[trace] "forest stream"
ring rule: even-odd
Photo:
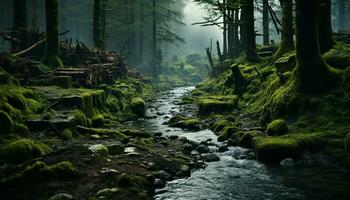
[[[271,166],[265,165],[253,159],[251,150],[239,147],[230,147],[228,152],[221,153],[217,153],[221,160],[217,162],[210,162],[206,168],[194,171],[191,177],[172,181],[167,183],[166,187],[156,191],[155,199],[160,200],[168,200],[172,199],[183,200],[191,199],[192,200],[228,200],[233,199],[237,200],[250,199],[271,199],[275,200],[282,199],[286,200],[293,199],[305,199],[309,200],[332,199],[350,199],[350,184],[345,173],[340,172],[336,167],[323,162],[321,157],[317,158],[315,156],[301,162],[293,163],[287,160],[282,161],[281,165],[275,166]],[[152,119],[147,119],[142,122],[135,122],[127,125],[144,129],[148,132],[163,132],[165,136],[175,135],[182,136],[199,143],[205,141],[211,143],[210,147],[213,152],[217,152],[217,149],[220,143],[216,141],[216,137],[213,132],[207,129],[197,132],[185,131],[179,128],[173,128],[163,124],[169,118],[175,114],[181,113],[187,115],[194,115],[196,110],[195,106],[189,105],[179,105],[182,97],[195,88],[193,87],[180,87],[161,93],[157,98],[150,106],[149,115],[155,115],[159,117]]]

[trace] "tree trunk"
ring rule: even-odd
[[[13,30],[17,32],[14,35],[17,39],[22,40],[26,40],[25,35],[25,33],[27,29],[27,0],[13,0]],[[25,46],[26,41],[22,41],[20,45],[16,42],[12,42],[12,44],[11,45],[13,50],[22,49],[26,47],[26,44]]]
[[[234,48],[233,46],[234,56],[232,57],[238,57],[241,51],[240,45],[239,32],[239,24],[238,26],[239,18],[239,10],[237,9],[235,10],[234,11],[234,27],[233,38]]]
[[[259,60],[256,49],[256,43],[255,39],[256,37],[254,23],[254,0],[241,0],[241,22],[242,20],[241,29],[242,46],[245,56],[245,60],[249,62],[255,62]]]
[[[144,42],[144,6],[143,2],[141,2],[140,13],[140,35],[139,48],[139,52],[140,62],[143,63],[143,58]]]
[[[63,67],[63,63],[59,57],[59,26],[58,5],[58,0],[46,0],[45,3],[46,26],[46,44],[47,42],[45,54],[42,60],[43,63],[49,66],[54,67]]]
[[[105,43],[106,39],[106,4],[107,4],[106,0],[102,0],[101,5],[101,36],[103,49],[107,48],[106,47],[106,41]]]
[[[102,0],[94,0],[93,15],[93,34],[94,46],[99,49],[103,50],[104,48],[104,44],[102,36],[102,8]]]
[[[335,44],[336,43],[333,37],[331,14],[331,0],[321,0],[320,10],[319,15],[319,34],[320,50],[322,54],[330,50]]]
[[[234,12],[232,9],[228,11],[228,15],[230,19],[228,22],[228,56],[229,58],[233,58],[234,56],[234,48],[233,50],[234,46]]]
[[[331,71],[320,53],[319,36],[318,22],[320,0],[307,1],[303,0],[296,0],[296,54],[297,66],[295,72],[295,81],[297,89],[301,92],[314,93],[325,91],[333,86],[339,80],[335,72]]]
[[[339,0],[338,5],[338,31],[343,31],[345,28],[345,20],[346,22],[345,13],[346,5],[345,0]]]
[[[227,39],[228,26],[227,19],[226,14],[227,16],[227,11],[225,8],[224,12],[225,12],[223,16],[223,55],[226,59],[228,50],[227,47],[227,41],[228,37]],[[226,0],[223,1],[223,6],[226,6],[227,2]]]
[[[269,25],[270,20],[269,17],[269,9],[268,0],[263,0],[263,43],[264,45],[268,45],[270,44],[270,40]]]
[[[280,58],[284,54],[294,50],[295,48],[293,37],[294,36],[293,19],[293,0],[280,0],[280,2],[282,9],[282,34],[281,43],[278,50],[277,51],[274,56],[276,60],[277,59]]]

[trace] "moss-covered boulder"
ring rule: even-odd
[[[3,133],[7,134],[12,133],[13,129],[13,122],[11,118],[6,112],[2,111],[0,111],[0,127],[1,133]]]
[[[165,123],[168,125],[173,125],[185,120],[187,119],[183,116],[181,115],[176,115],[172,117]]]
[[[344,69],[349,66],[350,66],[350,55],[347,53],[342,51],[338,51],[333,49],[328,52],[326,52],[323,56],[327,63],[328,64],[333,67],[336,68],[340,69]]]
[[[146,104],[144,100],[142,98],[138,97],[137,98],[133,98],[130,105],[130,108],[133,113],[141,117],[145,116],[146,112]]]
[[[46,182],[54,180],[63,180],[73,178],[77,176],[78,172],[74,166],[71,162],[65,161],[52,165],[47,165],[43,161],[38,161],[31,165],[25,169],[16,174],[5,179],[1,180],[1,185],[11,186],[14,185],[34,184],[39,183]]]
[[[219,120],[213,124],[210,129],[216,134],[221,132],[225,127],[233,125],[232,124],[232,123],[226,120]]]
[[[91,146],[90,145],[89,149],[92,153],[101,155],[102,156],[107,156],[109,153],[108,149],[105,145],[101,144],[96,144]]]
[[[105,119],[103,115],[101,114],[99,114],[95,115],[92,119],[91,117],[92,127],[97,128],[103,127],[105,123]]]
[[[69,129],[65,129],[64,131],[63,129],[62,135],[62,139],[65,140],[72,140],[73,138],[73,134],[71,130]]]
[[[255,137],[264,136],[264,133],[259,131],[247,131],[245,132],[241,132],[243,133],[239,135],[237,139],[238,145],[245,148],[252,148],[254,139]]]
[[[237,96],[211,96],[209,97],[203,97],[199,98],[198,103],[198,114],[203,116],[213,114],[222,113],[220,114],[227,113],[228,113],[234,110],[237,106],[238,100]]]
[[[288,132],[288,127],[286,121],[282,119],[276,119],[278,120],[274,120],[269,124],[268,125],[266,130],[268,135],[282,135]]]
[[[118,131],[109,129],[105,129],[89,128],[83,127],[78,125],[76,129],[79,134],[91,136],[92,135],[100,135],[98,136],[113,138],[124,143],[126,143],[129,141],[129,137],[122,133]]]
[[[28,139],[20,139],[11,142],[4,146],[0,148],[0,160],[7,162],[14,163],[16,163],[15,164],[24,162],[28,160],[42,156],[47,153],[51,151],[51,149],[46,145],[42,143],[33,141],[34,140]]]
[[[81,110],[77,109],[75,109],[72,113],[72,114],[74,118],[74,120],[73,120],[76,126],[77,125],[88,127],[89,124],[86,116]]]
[[[216,139],[220,142],[223,142],[229,139],[236,133],[241,130],[241,129],[235,126],[226,126],[221,132],[218,138]]]
[[[201,128],[201,122],[197,119],[188,119],[184,121],[182,129],[183,128],[189,130],[200,130]]]
[[[295,159],[299,159],[301,156],[302,150],[299,145],[297,141],[294,139],[287,138],[273,137],[256,137],[253,142],[253,146],[254,152],[255,152],[258,159],[262,162],[269,164],[278,163],[284,159],[289,158]]]

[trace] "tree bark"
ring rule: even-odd
[[[27,1],[25,0],[13,0],[13,30],[16,31],[14,35],[17,39],[22,40],[26,40],[25,35],[25,33],[27,29]],[[26,44],[26,41],[22,41],[21,44],[20,44],[16,42],[12,42],[11,47],[12,45],[12,50],[22,49],[26,47],[25,42]]]
[[[105,43],[106,39],[106,8],[107,4],[106,0],[102,0],[101,5],[101,31],[102,45],[104,50],[106,47],[106,41]]]
[[[277,59],[280,58],[284,54],[294,50],[295,48],[293,37],[294,36],[293,19],[293,0],[280,0],[280,2],[282,9],[282,35],[281,42],[279,48],[275,54],[274,56],[276,60]]]
[[[226,14],[227,16],[227,11],[225,8],[224,12],[225,12],[223,16],[223,55],[226,59],[228,50],[227,48],[227,44],[228,36],[227,38],[228,28],[228,24]],[[226,0],[223,1],[223,6],[226,6],[227,2]]]
[[[58,0],[46,0],[45,3],[46,28],[46,43],[47,43],[46,47],[45,54],[42,60],[43,63],[52,67],[63,67],[63,63],[59,57],[59,26],[58,5]]]
[[[242,20],[241,28],[242,48],[245,55],[245,60],[249,62],[255,62],[259,60],[256,49],[256,43],[255,39],[256,37],[254,23],[254,0],[241,0],[241,22]]]
[[[233,50],[234,56],[232,57],[238,57],[241,52],[240,42],[239,35],[239,24],[238,26],[239,18],[239,10],[237,9],[235,10],[234,11],[234,17],[235,21],[234,25],[233,40],[234,45]]]
[[[319,34],[320,50],[322,54],[330,50],[335,44],[336,43],[333,37],[331,14],[331,0],[321,0],[320,10],[319,15]]]
[[[326,91],[336,84],[339,79],[334,70],[331,71],[329,66],[326,63],[320,53],[318,21],[319,19],[319,9],[321,0],[306,1],[304,0],[296,0],[296,54],[297,66],[295,72],[295,82],[298,92],[315,93]]]
[[[346,5],[345,0],[339,0],[338,5],[338,31],[343,31],[345,28],[345,20],[346,22],[345,13]]]
[[[270,21],[269,16],[269,9],[268,0],[263,0],[263,13],[262,11],[263,17],[263,43],[264,45],[268,45],[270,44],[270,40],[269,25]]]
[[[99,49],[103,50],[104,48],[104,44],[102,36],[102,0],[94,0],[93,15],[93,34],[94,46]]]

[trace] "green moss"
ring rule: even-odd
[[[220,142],[226,141],[226,140],[230,139],[233,135],[234,134],[239,131],[241,130],[238,127],[234,126],[226,126],[221,132],[217,140]]]
[[[71,162],[67,161],[65,161],[52,165],[45,165],[47,164],[41,161],[36,161],[33,165],[29,166],[25,169],[20,172],[19,173],[2,180],[1,183],[7,185],[13,185],[34,184],[39,183],[46,182],[59,179],[60,180],[65,179],[69,179],[77,176],[78,173],[76,169]]]
[[[84,113],[80,110],[79,109],[75,109],[72,114],[73,115],[75,124],[77,125],[89,127],[88,124],[87,118]]]
[[[273,120],[269,125],[268,123],[267,130],[267,134],[270,135],[282,135],[288,132],[288,130],[287,123],[282,119],[276,119],[278,120]]]
[[[25,111],[27,110],[26,98],[20,93],[9,93],[7,96],[8,103],[15,108],[20,110]]]
[[[137,97],[138,98],[133,98],[131,101],[130,108],[133,113],[139,116],[145,116],[146,110],[146,105],[145,101],[141,98]]]
[[[73,135],[72,131],[69,129],[65,129],[62,133],[62,139],[65,140],[72,140],[74,138]]]
[[[265,163],[277,163],[286,158],[300,159],[301,155],[301,149],[298,143],[295,139],[288,138],[272,137],[256,137],[254,140],[253,148],[256,154],[257,158],[261,161]]]
[[[28,136],[29,132],[29,130],[27,126],[23,124],[21,124],[15,123],[13,129],[14,134],[24,137]]]
[[[42,143],[38,142],[34,142],[33,140],[29,139],[20,139],[11,142],[0,149],[0,160],[13,163],[21,163],[30,159],[36,158],[42,156],[52,150],[48,147],[48,146]]]
[[[215,122],[213,126],[211,128],[215,133],[219,133],[220,132],[226,127],[232,125],[232,123],[226,120],[220,120],[216,122]]]
[[[170,125],[172,125],[180,122],[186,120],[186,118],[184,116],[180,115],[176,115],[172,117],[168,120],[167,124]]]
[[[243,133],[238,136],[238,145],[246,148],[252,148],[253,144],[253,141],[255,137],[263,136],[264,134],[263,132],[257,131],[248,131],[246,132],[241,132]]]
[[[209,97],[203,97],[199,98],[198,102],[198,106],[199,108],[198,113],[201,115],[208,115],[218,113],[227,113],[233,111],[237,106],[238,100],[237,96],[211,96]]]
[[[144,131],[139,130],[125,129],[126,130],[121,130],[120,132],[125,135],[128,136],[135,137],[139,137],[148,138],[152,136],[148,133]]]
[[[186,120],[185,120],[183,124],[183,128],[190,130],[199,130],[201,126],[201,122],[197,119],[188,119]]]
[[[105,129],[89,128],[77,128],[77,131],[82,134],[94,135],[98,135],[102,136],[115,138],[115,139],[120,141],[126,143],[129,141],[129,137],[122,133],[118,131],[109,129]]]
[[[1,103],[0,104],[0,110],[4,111],[10,115],[10,116],[14,121],[21,122],[23,121],[23,117],[21,111],[17,110],[19,109],[13,108],[10,104],[3,102]]]
[[[323,57],[329,65],[335,68],[340,69],[344,69],[349,66],[350,66],[350,59],[349,52],[340,51],[338,50],[333,49],[323,55]]]
[[[6,112],[0,111],[0,128],[1,132],[6,134],[7,132],[7,134],[12,133],[13,129],[13,122],[11,118]]]
[[[95,115],[91,120],[92,124],[92,127],[97,128],[103,127],[105,123],[105,119],[103,115],[101,114],[97,114],[99,115]]]

